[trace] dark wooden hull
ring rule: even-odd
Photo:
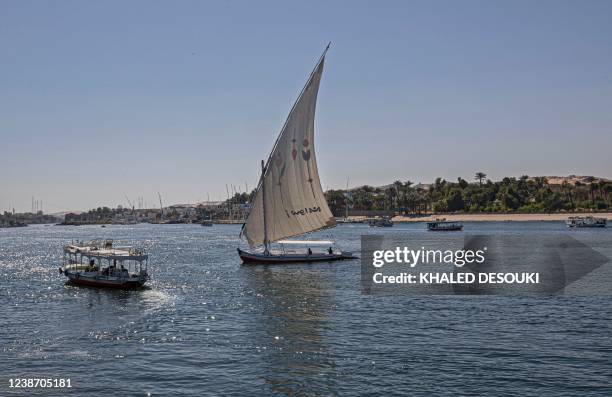
[[[461,231],[463,228],[463,226],[458,226],[460,227],[444,228],[428,228],[429,231],[438,231],[442,232],[447,231]]]
[[[568,224],[567,226],[571,228],[605,228],[607,224],[603,223],[599,223],[597,224],[590,224],[586,225],[582,224]]]
[[[94,287],[118,289],[129,289],[140,288],[144,286],[146,279],[113,280],[102,278],[97,278],[86,276],[82,276],[77,273],[65,273],[69,283],[77,285]]]
[[[581,217],[571,217],[566,221],[566,225],[571,228],[605,228],[607,225],[607,218]]]
[[[394,225],[392,221],[388,220],[387,221],[377,220],[378,221],[373,221],[369,222],[369,226],[372,227],[393,227],[393,225]]]
[[[356,259],[356,257],[349,253],[330,254],[324,253],[314,253],[310,255],[302,254],[285,254],[281,255],[273,254],[267,254],[244,251],[240,249],[237,249],[240,257],[244,264],[278,264],[301,263],[328,262],[342,260]]]

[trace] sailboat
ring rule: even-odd
[[[244,263],[281,263],[330,261],[356,258],[350,252],[334,250],[330,241],[285,240],[291,238],[335,226],[335,219],[328,206],[319,179],[314,148],[314,121],[316,101],[328,46],[321,56],[289,114],[266,162],[261,161],[261,176],[253,198],[250,212],[241,230],[240,237],[246,239],[252,250],[248,251],[238,248],[238,254]],[[322,245],[330,247],[321,252],[313,252],[311,248]],[[307,249],[303,250],[285,249],[303,244]],[[271,243],[277,243],[282,249],[274,251],[270,248]]]

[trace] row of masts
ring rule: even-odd
[[[129,208],[133,210],[138,209],[148,209],[150,208],[148,203],[142,195],[137,198],[137,206],[133,203],[126,193],[124,196]],[[239,185],[229,184],[231,185],[226,184],[227,200],[226,200],[230,205],[234,204],[233,200],[236,195],[242,193]],[[164,211],[163,210],[163,203],[161,193],[157,192],[160,210]],[[207,197],[205,204],[209,204],[213,202],[210,198],[210,194],[206,193]],[[244,192],[248,194],[248,184],[245,180],[245,190]],[[42,199],[40,202],[42,209]],[[230,188],[232,193],[230,196]]]
[[[31,213],[35,214],[39,212],[43,213],[43,202],[44,201],[36,199],[36,201],[33,195],[32,200]]]
[[[243,193],[240,188],[240,185],[226,184],[226,189],[228,208],[230,214],[233,206],[238,203],[235,199],[237,195]],[[150,209],[149,202],[142,196],[138,196],[137,199],[136,205],[131,200],[127,194],[123,194],[129,208],[133,210],[140,209],[138,210]],[[35,214],[39,212],[43,213],[43,199],[38,200],[32,195],[31,202],[31,213]],[[160,210],[163,214],[163,203],[161,194],[157,192]],[[7,208],[7,212],[15,213],[14,206],[9,204]],[[244,186],[245,188],[244,193],[249,194],[248,186],[248,182],[244,181]],[[206,205],[211,204],[210,195],[211,194],[207,193]],[[348,177],[347,179],[347,190],[348,188]]]

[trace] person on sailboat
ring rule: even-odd
[[[331,256],[333,254],[333,250],[331,246],[328,248],[328,252]]]
[[[310,247],[308,247],[307,253],[309,256],[312,255],[312,251]]]

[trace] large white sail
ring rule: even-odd
[[[317,95],[323,70],[326,49],[290,113],[284,125],[266,164],[253,201],[251,210],[241,233],[252,247],[303,234],[335,225],[335,220],[326,202],[319,179],[314,148],[314,119]]]

